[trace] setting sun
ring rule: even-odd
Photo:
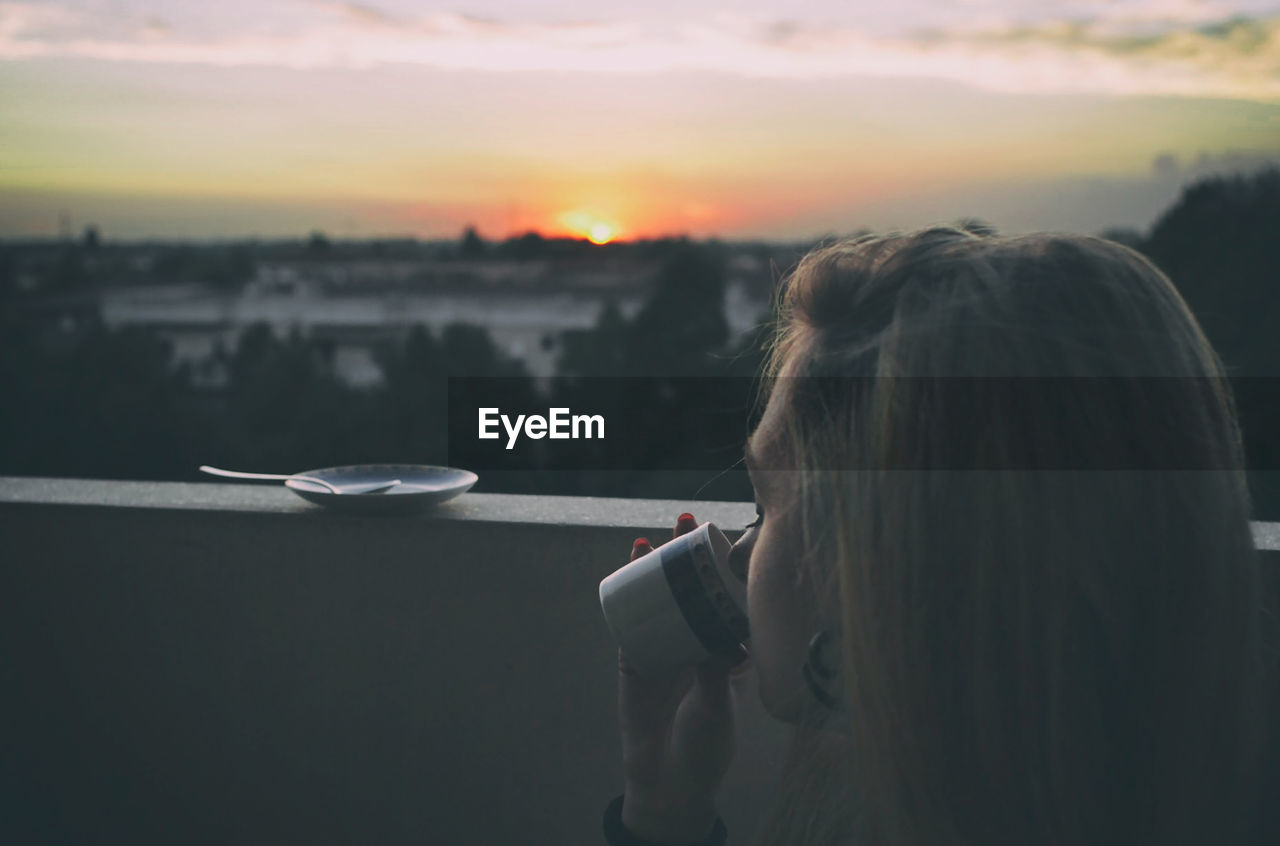
[[[571,236],[586,239],[597,245],[608,243],[616,239],[619,233],[619,227],[614,223],[602,218],[595,213],[584,211],[570,211],[559,215],[558,222]]]

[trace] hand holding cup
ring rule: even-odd
[[[730,686],[730,671],[744,664],[749,654],[740,644],[734,650],[708,656],[695,665],[659,667],[652,662],[644,674],[620,648],[618,657],[619,721],[621,730],[625,785],[622,819],[627,828],[639,836],[657,841],[680,842],[706,838],[716,820],[715,796],[735,753],[733,692]],[[682,514],[673,533],[673,540],[699,529],[691,515]],[[637,539],[630,556],[633,562],[654,552],[646,539]],[[602,603],[607,590],[602,586]]]

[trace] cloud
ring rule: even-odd
[[[1028,45],[1045,46],[1067,51],[1090,52],[1113,56],[1195,61],[1207,67],[1222,67],[1246,57],[1262,56],[1270,61],[1272,71],[1280,69],[1280,43],[1277,39],[1279,18],[1255,19],[1239,16],[1204,24],[1172,28],[1154,32],[1142,32],[1142,26],[1124,30],[1113,21],[1103,22],[1064,21],[970,34],[959,40],[977,45],[1012,47]]]
[[[593,73],[646,73],[668,71],[709,71],[748,77],[803,78],[870,76],[947,79],[989,90],[1022,93],[1053,92],[1220,97],[1280,102],[1280,16],[1207,18],[1221,6],[1187,0],[1144,0],[1103,16],[1104,3],[1094,17],[1017,24],[980,17],[942,29],[877,35],[855,27],[722,14],[707,20],[674,20],[655,27],[620,20],[561,23],[515,23],[466,14],[430,14],[411,19],[393,17],[372,6],[345,2],[310,2],[298,24],[200,38],[170,30],[108,28],[92,14],[36,3],[0,3],[0,60],[63,56],[138,63],[369,68],[393,63],[442,69],[497,72],[562,71]]]
[[[158,36],[168,35],[173,31],[173,27],[164,19],[158,16],[154,16],[147,19],[142,28],[143,35]]]
[[[319,11],[354,23],[378,26],[394,26],[401,22],[397,18],[371,6],[357,3],[343,2],[328,2],[324,0],[313,0],[309,5]]]
[[[56,28],[74,25],[80,21],[80,17],[66,9],[50,4],[0,2],[0,38],[6,43],[13,39],[25,38],[40,39],[57,38]]]
[[[1235,17],[1210,23],[1169,23],[1162,18],[1131,16],[1125,19],[1065,20],[1026,24],[989,25],[983,29],[962,28],[922,30],[893,39],[869,38],[852,29],[799,27],[788,22],[763,26],[746,37],[775,55],[777,71],[806,69],[815,74],[847,72],[879,75],[936,76],[1003,91],[1088,91],[1119,94],[1160,94],[1280,100],[1280,16],[1265,18]],[[791,64],[776,59],[777,54],[790,54]]]

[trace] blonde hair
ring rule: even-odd
[[[1170,281],[1139,253],[1102,239],[1070,236],[990,237],[948,227],[905,235],[862,238],[816,250],[803,259],[783,287],[765,375],[787,406],[774,448],[798,474],[804,577],[821,617],[840,622],[845,709],[832,731],[815,713],[800,725],[774,806],[757,832],[757,844],[1230,842],[1246,810],[1261,730],[1260,588],[1240,434],[1221,363]],[[999,383],[972,396],[946,387],[954,377],[1068,378],[1049,391],[1009,397]],[[1094,399],[1098,384],[1117,386],[1123,414],[1100,419]],[[1183,466],[1140,466],[1137,455],[1186,456]]]

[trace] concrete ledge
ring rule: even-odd
[[[0,477],[0,631],[7,718],[0,725],[0,788],[11,811],[0,818],[0,843],[546,843],[599,845],[602,809],[622,789],[616,694],[617,650],[598,607],[598,582],[626,561],[634,536],[666,537],[682,510],[727,526],[742,526],[755,514],[751,503],[702,503],[468,494],[420,516],[368,517],[327,512],[278,487]],[[734,682],[741,742],[720,809],[736,840],[746,842],[779,773],[787,732],[759,706],[754,672]]]
[[[0,477],[0,504],[61,505],[222,512],[244,512],[292,515],[308,519],[403,521],[461,520],[486,522],[647,530],[662,528],[670,531],[678,515],[692,506],[688,500],[672,500],[468,493],[419,514],[402,517],[353,518],[309,503],[277,483],[244,484],[221,482],[188,483],[30,477]],[[698,501],[697,520],[714,522],[728,534],[755,518],[752,503]]]
[[[450,520],[629,529],[639,531],[667,530],[677,515],[691,506],[687,500],[669,500],[469,493],[415,516],[404,517],[351,518],[308,503],[277,484],[187,483],[34,477],[0,477],[0,504],[60,505],[266,513],[296,515],[307,519]],[[741,530],[734,528],[755,518],[749,503],[699,501],[697,519],[712,521],[733,537]],[[1251,525],[1256,545],[1263,551],[1280,551],[1280,522],[1254,521]]]

